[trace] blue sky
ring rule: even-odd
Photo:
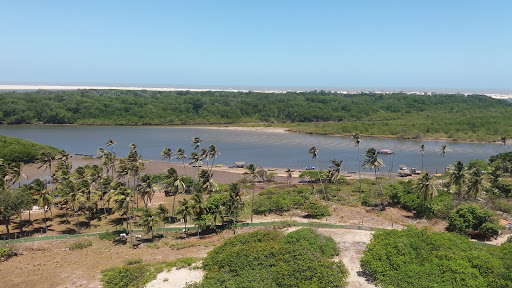
[[[0,0],[0,83],[81,83],[180,85],[191,87],[217,86],[230,87],[311,87],[320,88],[343,87],[397,87],[499,89],[512,89],[512,1],[409,1],[221,1],[14,1]]]

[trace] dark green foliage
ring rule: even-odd
[[[290,210],[290,193],[288,189],[284,190],[279,190],[271,188],[261,191],[255,198],[254,213],[258,215],[266,215],[270,213],[274,213],[281,214],[285,212]],[[311,197],[303,192],[302,190],[292,189],[292,193],[293,203],[294,207],[302,207],[306,201]]]
[[[471,203],[467,203],[460,206],[450,214],[448,221],[448,228],[453,231],[463,234],[481,236],[488,238],[497,236],[500,229],[499,220],[495,214],[495,213],[489,210],[480,208],[477,204]]]
[[[105,232],[98,234],[98,238],[102,240],[112,241],[116,239],[119,236],[120,232],[116,232],[113,231],[109,232]]]
[[[338,252],[332,245],[333,239],[327,240],[310,229],[304,232],[299,229],[289,237],[278,231],[258,231],[251,233],[238,235],[228,240],[223,244],[210,252],[203,262],[203,267],[207,272],[202,282],[201,287],[305,287],[343,287],[348,273],[342,262],[334,262],[328,258]]]
[[[35,162],[36,158],[40,152],[47,150],[51,152],[54,155],[61,150],[60,149],[50,146],[36,143],[26,140],[13,137],[9,137],[0,135],[0,159],[2,159],[8,163],[14,162],[31,163]]]
[[[348,95],[323,91],[289,92],[280,94],[251,92],[203,91],[174,91],[168,92],[152,91],[98,90],[76,90],[70,91],[8,92],[0,93],[0,121],[11,124],[32,123],[42,123],[63,124],[67,123],[86,124],[143,125],[161,124],[166,125],[208,123],[252,123],[256,122],[281,123],[296,131],[337,134],[350,134],[356,132],[366,135],[387,135],[405,138],[416,138],[425,136],[444,137],[461,140],[470,139],[488,141],[500,135],[508,136],[512,134],[512,120],[501,115],[511,115],[512,105],[504,100],[500,100],[481,95],[472,95],[466,96],[461,94],[408,95],[401,93],[385,94],[365,93]]]
[[[330,237],[321,235],[317,233],[311,228],[303,228],[289,233],[285,236],[284,241],[286,244],[293,245],[299,243],[303,244],[312,250],[317,252],[324,256],[328,257],[332,257],[339,254],[340,250],[335,241]]]
[[[414,228],[409,228],[402,231],[392,230],[376,233],[364,252],[361,262],[361,267],[369,272],[376,279],[376,283],[383,287],[479,287],[512,287],[512,273],[509,272],[512,264],[512,249],[505,245],[501,247],[489,247],[469,241],[466,237],[451,233],[431,232]]]
[[[331,215],[331,214],[327,206],[315,200],[312,200],[305,203],[303,208],[301,209],[305,212],[308,213],[313,217],[319,219]]]

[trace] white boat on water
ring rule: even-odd
[[[394,152],[390,150],[380,150],[380,154],[389,155],[389,154],[393,154]]]

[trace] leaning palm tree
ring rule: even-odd
[[[362,141],[359,133],[354,133],[356,134],[353,134],[351,138],[352,138],[355,146],[358,150],[357,155],[358,153],[358,171],[359,185],[359,189],[360,197],[361,199],[362,190],[361,171],[360,151],[360,144]]]
[[[457,194],[459,201],[461,201],[462,193],[462,188],[466,181],[466,167],[465,167],[463,162],[461,161],[456,161],[453,166],[453,169],[450,175],[451,180],[452,184],[456,186],[457,188]]]
[[[114,140],[110,139],[109,139],[106,144],[107,147],[109,147],[110,145],[111,151],[113,154],[113,149],[116,144],[117,144]]]
[[[252,179],[252,196],[251,215],[251,223],[253,223],[253,214],[254,204],[255,186],[255,181],[257,168],[253,163],[249,163],[246,167],[248,171],[243,174],[249,175]]]
[[[317,157],[318,159],[318,151],[316,147],[315,146],[311,146],[308,152],[312,157],[315,161],[315,168],[317,171],[318,175],[322,188],[322,190],[324,194],[324,200],[327,202],[326,194],[321,176],[319,171]]]
[[[473,195],[474,199],[475,201],[482,192],[483,188],[485,185],[482,172],[480,168],[475,168],[471,171],[470,175],[467,188],[467,192],[469,195]]]
[[[425,146],[424,144],[421,144],[419,152],[420,153],[422,158],[422,162],[421,171],[425,170],[424,169],[424,160],[423,162],[424,158]]]
[[[202,139],[198,137],[193,137],[192,144],[194,150],[199,150],[200,146],[201,141],[202,143]]]
[[[444,189],[444,174],[445,170],[444,163],[444,159],[445,155],[448,150],[447,151],[447,146],[444,142],[442,145],[441,143],[441,154],[440,154],[442,161],[442,172],[441,170],[442,189]]]
[[[333,165],[333,170],[332,170],[334,173],[331,178],[331,180],[337,184],[337,199],[339,202],[339,183],[341,179],[341,173],[343,160],[338,161],[335,159],[330,160],[330,161]]]
[[[46,171],[48,168],[50,173],[50,178],[52,174],[52,165],[55,158],[51,151],[46,150],[40,152],[36,159],[36,163],[40,164],[39,165],[38,169],[42,168]]]
[[[415,189],[416,192],[423,201],[423,212],[424,214],[425,210],[426,203],[429,197],[432,197],[436,195],[436,189],[434,185],[434,176],[429,174],[429,172],[426,172],[422,173],[416,184]]]
[[[173,156],[172,154],[172,150],[169,148],[164,148],[161,153],[161,156],[162,160],[168,159],[169,163],[170,161],[171,160]]]
[[[192,205],[187,199],[183,199],[179,204],[180,204],[176,212],[178,216],[180,216],[183,220],[185,224],[185,231],[187,231],[187,224],[188,220],[192,215],[193,214]]]
[[[209,161],[209,154],[207,149],[203,147],[200,148],[201,153],[200,153],[199,157],[201,161],[206,160],[207,169],[208,169]]]

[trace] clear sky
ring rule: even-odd
[[[259,0],[215,1],[104,1],[0,0],[0,83],[63,83],[86,84],[90,83],[127,84],[184,85],[190,88],[207,86],[242,87],[403,87],[497,89],[512,89],[512,1],[430,0],[376,1],[298,1]]]

